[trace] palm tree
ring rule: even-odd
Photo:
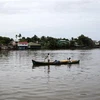
[[[20,34],[17,36],[20,38],[23,36]]]
[[[18,36],[18,35],[14,36],[16,37],[16,41]]]

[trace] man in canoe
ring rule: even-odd
[[[50,62],[50,55],[49,52],[45,59],[49,60],[47,61]]]
[[[71,62],[71,58],[69,58],[71,57],[67,58],[68,61]]]

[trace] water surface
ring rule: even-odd
[[[32,50],[26,51],[0,51],[0,100],[100,100],[100,61],[99,57],[100,53],[100,49],[95,49],[91,50],[44,50],[30,51]],[[80,60],[80,64],[67,65],[55,66],[47,66],[33,67],[31,59],[42,61],[44,61],[44,59],[48,52],[49,53],[50,53],[52,62],[53,61],[55,60],[59,60],[68,59],[66,58],[70,57],[73,59],[78,59]]]

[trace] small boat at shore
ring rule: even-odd
[[[68,64],[79,64],[80,60],[70,60],[72,61],[66,60],[61,60],[59,61],[57,60],[49,62],[38,61],[32,60],[33,65],[37,66],[50,65],[55,65]]]

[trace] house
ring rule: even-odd
[[[61,45],[66,45],[68,42],[66,40],[60,39],[62,40],[58,40],[58,44]]]
[[[67,40],[61,39],[57,41],[57,45],[61,48],[67,48],[69,45],[69,41]]]
[[[41,45],[37,43],[29,42],[28,44],[28,48],[31,49],[41,49]]]
[[[18,42],[18,49],[20,50],[24,50],[28,49],[28,42]]]
[[[100,48],[100,41],[94,41],[95,46],[96,48]]]
[[[95,45],[98,46],[100,45],[100,43],[96,41],[95,40]]]

